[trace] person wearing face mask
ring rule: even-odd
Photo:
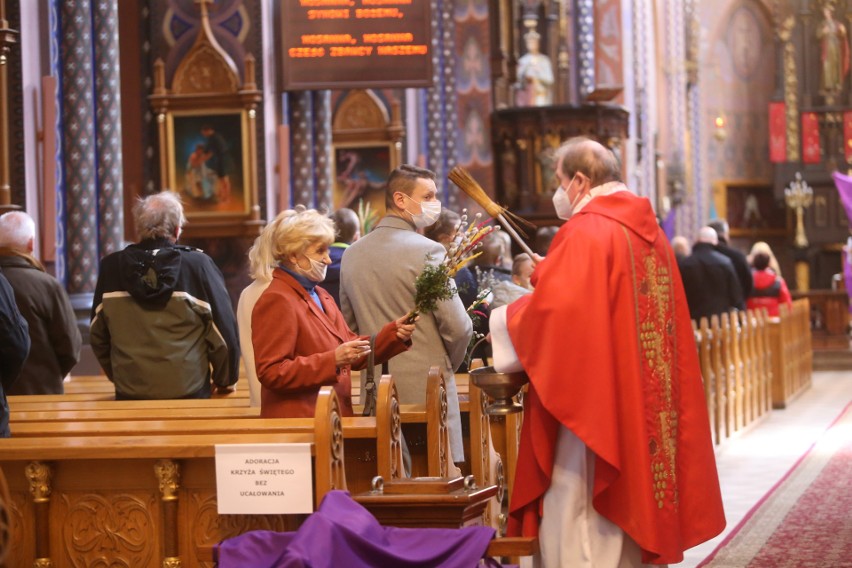
[[[370,349],[368,336],[359,336],[350,330],[331,295],[320,286],[330,264],[329,249],[335,234],[333,221],[317,211],[299,208],[282,212],[258,237],[249,254],[255,279],[270,280],[251,310],[250,324],[252,349],[257,377],[261,385],[261,417],[312,417],[320,386],[333,385],[340,401],[342,415],[352,416],[351,387],[351,369],[364,369]],[[376,331],[374,361],[381,363],[409,349],[415,324],[406,322],[405,315],[382,325]]]
[[[679,563],[684,551],[721,533],[725,522],[701,375],[689,311],[675,256],[647,198],[635,196],[620,180],[621,167],[616,155],[599,143],[583,137],[566,141],[555,154],[560,187],[553,199],[558,215],[567,220],[555,236],[547,256],[537,264],[531,278],[533,293],[492,312],[491,323],[495,367],[502,371],[519,364],[530,379],[510,510],[508,535],[539,536],[541,565],[546,568],[568,566],[619,567]]]
[[[438,200],[434,172],[409,165],[403,165],[392,172],[387,182],[385,195],[386,215],[371,232],[348,247],[342,258],[340,296],[342,310],[351,328],[362,334],[376,333],[392,314],[405,313],[414,307],[415,281],[427,262],[440,263],[446,255],[445,247],[417,232],[431,225],[439,218],[441,205]],[[453,460],[460,463],[464,460],[461,431],[461,421],[454,372],[462,364],[472,333],[472,322],[456,292],[451,299],[439,302],[434,312],[422,314],[414,334],[414,344],[411,349],[390,361],[389,369],[396,381],[401,404],[425,404],[427,376],[430,366],[439,365],[447,385],[448,415]]]

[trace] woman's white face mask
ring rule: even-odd
[[[301,274],[310,280],[316,282],[321,282],[325,279],[328,266],[324,262],[315,260],[305,255],[304,255],[308,260],[311,266],[310,269],[304,269],[296,263],[296,270]]]

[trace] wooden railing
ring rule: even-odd
[[[734,311],[693,322],[713,439],[718,444],[766,417],[772,408],[782,408],[811,385],[812,357],[808,299],[794,301],[792,309],[782,305],[779,318],[769,318],[764,310]]]

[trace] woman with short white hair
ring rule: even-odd
[[[299,207],[281,213],[260,235],[249,254],[253,276],[257,279],[269,279],[269,285],[261,293],[251,312],[251,334],[255,369],[261,386],[261,417],[313,417],[319,387],[333,384],[341,403],[342,415],[352,415],[351,392],[351,370],[365,368],[370,349],[368,337],[360,337],[350,330],[332,297],[317,284],[324,279],[327,267],[331,262],[328,251],[335,234],[333,221],[316,211]],[[379,364],[410,348],[414,324],[405,322],[406,315],[384,326],[375,337],[375,363]]]

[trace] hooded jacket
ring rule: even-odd
[[[210,396],[210,379],[218,386],[231,386],[237,381],[240,354],[236,320],[221,272],[209,257],[197,249],[176,245],[165,239],[149,239],[102,258],[90,325],[92,348],[107,376],[115,385],[117,398],[160,399]]]

